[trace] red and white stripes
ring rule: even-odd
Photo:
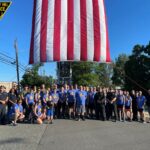
[[[41,62],[60,61],[89,61],[106,62],[110,62],[110,57],[108,36],[108,32],[105,11],[104,4],[104,0],[34,0],[33,16],[32,25],[32,30],[30,52],[30,64]]]

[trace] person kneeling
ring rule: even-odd
[[[46,117],[45,113],[41,113],[43,112],[42,109],[43,111],[40,99],[35,106],[34,111],[35,117],[38,124],[42,124],[44,119],[46,118]]]
[[[11,108],[9,116],[9,118],[12,122],[12,125],[16,126],[17,125],[17,121],[23,121],[24,117],[25,117],[23,113],[22,100],[19,99],[16,104],[14,104]]]

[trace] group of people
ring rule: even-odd
[[[53,124],[53,119],[61,118],[66,119],[74,119],[78,121],[88,119],[95,119],[104,121],[108,120],[117,121],[136,121],[145,122],[144,112],[146,107],[150,117],[150,90],[148,90],[146,95],[144,96],[141,91],[136,91],[132,90],[131,92],[123,90],[115,90],[107,88],[94,87],[80,86],[74,85],[76,86],[70,85],[70,86],[66,84],[58,88],[56,84],[51,87],[46,89],[43,83],[39,89],[35,85],[33,88],[26,85],[22,91],[18,92],[17,88],[15,85],[7,94],[5,86],[0,86],[0,124],[4,124],[11,123],[15,126],[17,125],[17,122],[21,122],[28,121],[28,122],[42,124],[43,121],[49,124]]]

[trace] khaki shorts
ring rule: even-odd
[[[81,106],[77,106],[77,110],[78,114],[85,113],[85,105],[79,105]]]

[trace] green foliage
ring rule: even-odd
[[[111,65],[107,64],[101,64],[89,62],[73,62],[72,65],[72,79],[74,84],[82,85],[99,86],[97,85],[102,86],[110,86],[111,84],[110,77],[112,73],[112,69]]]
[[[113,64],[108,64],[102,63],[104,64],[97,64],[95,69],[95,73],[98,75],[99,81],[99,86],[106,87],[108,87],[112,86],[112,82],[111,79],[113,71]]]
[[[125,54],[120,54],[116,60],[115,59],[114,68],[112,79],[114,85],[115,84],[117,86],[119,86],[124,87],[125,77],[125,69],[124,71],[125,64],[128,60],[128,56]]]
[[[22,78],[21,85],[23,86],[28,85],[32,87],[35,86],[39,87],[43,84],[45,84],[46,88],[47,87],[51,86],[49,85],[53,83],[53,79],[52,76],[41,76],[38,74],[39,68],[43,65],[41,64],[35,64],[37,65],[33,65],[32,68],[27,69],[25,73]]]
[[[124,88],[129,90],[136,89],[136,90],[148,89],[150,88],[150,42],[149,44],[145,46],[141,45],[135,45],[132,51],[132,53],[129,57],[124,54],[119,55],[114,64],[114,72],[112,77],[113,83],[114,84],[118,86],[124,87]]]
[[[137,45],[133,48],[133,52],[132,54],[129,58],[129,59],[125,65],[125,70],[126,76],[125,83],[125,87],[130,90],[133,89],[139,89],[143,88],[147,89],[150,88],[150,43],[146,46],[141,45]]]

